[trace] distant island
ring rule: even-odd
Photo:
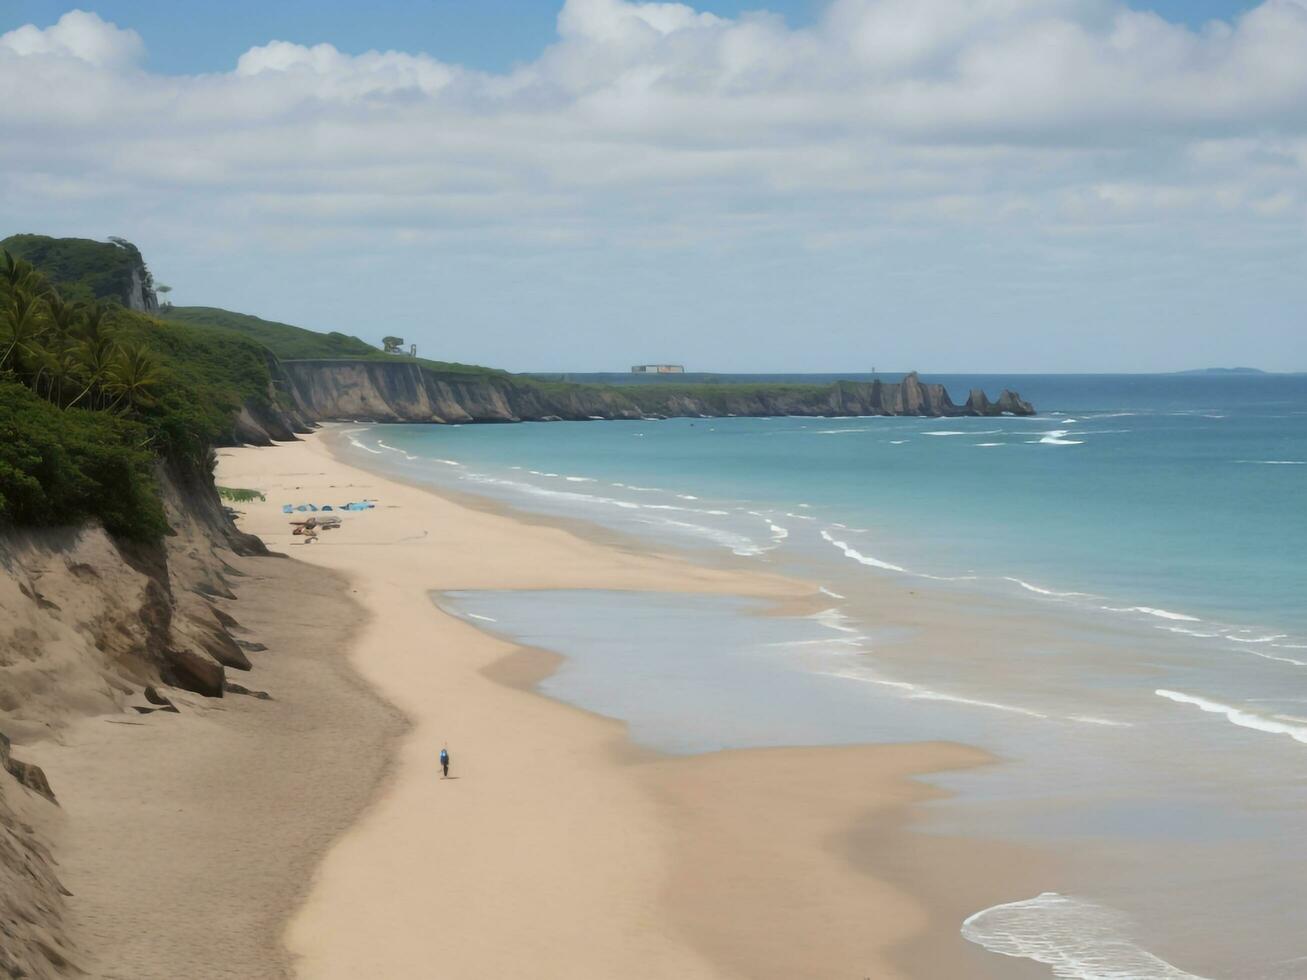
[[[1220,376],[1233,375],[1265,375],[1271,373],[1261,369],[1250,367],[1210,367],[1206,368],[1184,370],[1175,373],[1182,375],[1216,375]]]

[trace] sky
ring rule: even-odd
[[[376,0],[372,3],[230,0],[223,4],[110,0],[78,9],[46,0],[4,0],[0,19],[0,236],[16,231],[134,240],[178,305],[213,305],[374,340],[398,333],[429,357],[540,371],[625,370],[631,363],[673,361],[705,371],[921,370],[927,372],[1151,371],[1222,365],[1307,369],[1307,0],[1168,0],[1130,6],[1115,0],[723,0],[690,5],[613,0]]]

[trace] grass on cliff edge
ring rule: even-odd
[[[481,366],[388,354],[357,337],[337,332],[320,333],[305,328],[213,307],[168,307],[160,314],[169,321],[220,332],[238,334],[257,342],[282,360],[370,360],[414,363],[427,370],[437,373],[463,376],[510,377],[507,372]]]

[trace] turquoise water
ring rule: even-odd
[[[525,510],[592,521],[654,541],[798,575],[827,588],[830,609],[805,619],[760,616],[749,602],[609,593],[480,593],[440,598],[449,608],[495,620],[496,630],[570,656],[546,693],[630,721],[635,739],[670,752],[698,752],[724,747],[952,738],[995,751],[1005,763],[938,780],[957,795],[932,807],[926,832],[1005,838],[1039,846],[1060,857],[1048,896],[1013,895],[1009,907],[976,911],[965,937],[989,950],[1046,963],[1056,977],[1307,977],[1301,906],[1306,889],[1307,765],[1307,378],[1019,378],[1014,385],[1041,410],[1035,419],[720,419],[447,427],[371,426],[345,430],[357,461],[430,484],[487,495]],[[956,394],[995,379],[944,379]]]
[[[1196,618],[1244,641],[1284,633],[1271,647],[1307,645],[1307,377],[1092,377],[1022,377],[1018,387],[1042,412],[1035,419],[731,419],[440,427],[378,426],[370,443],[396,447],[398,463],[452,460],[461,465],[428,475],[532,509],[588,518],[676,543],[709,545],[779,561],[798,547],[837,548],[821,531],[870,560],[941,577],[978,576],[993,587],[1021,590],[1013,578],[1052,592],[1086,592],[1117,608],[1143,607]],[[975,382],[996,389],[995,378],[942,378],[958,394]]]

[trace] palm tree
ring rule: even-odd
[[[124,403],[132,410],[155,405],[154,391],[162,381],[162,372],[153,354],[141,345],[119,346],[108,364],[104,386],[105,392],[115,398],[109,408],[115,408]]]
[[[43,279],[32,264],[22,259],[17,259],[7,250],[0,250],[0,292],[11,295],[21,289],[33,294],[40,294],[48,289]]]
[[[45,381],[45,398],[57,405],[63,406],[65,385],[79,376],[80,364],[75,347],[67,345],[53,347],[39,349],[34,358],[37,368],[37,373],[33,385],[34,390],[41,394],[41,380]]]
[[[48,311],[45,303],[24,288],[15,288],[0,303],[0,371],[7,369],[17,372],[23,368],[26,361],[35,355],[48,328]]]

